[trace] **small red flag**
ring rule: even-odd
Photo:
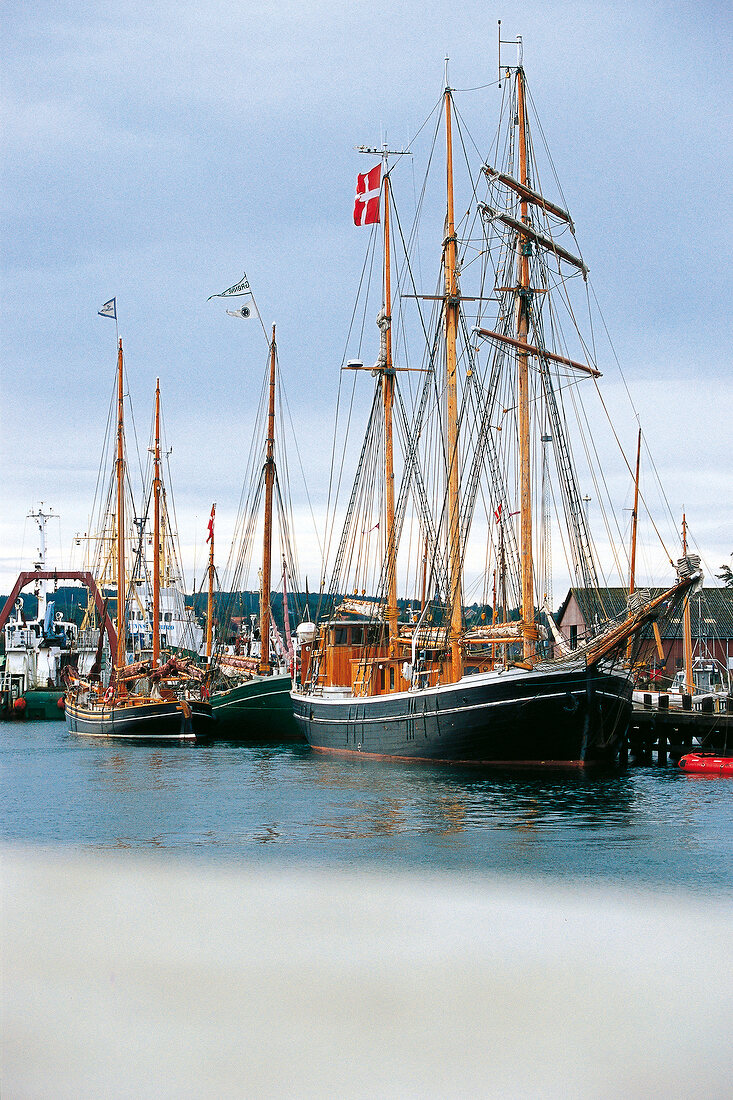
[[[381,162],[367,173],[358,175],[354,211],[354,225],[366,225],[380,222],[380,202]]]
[[[208,534],[206,540],[207,543],[214,539],[214,525],[215,509],[216,505],[213,503],[210,518],[208,524]]]
[[[494,512],[495,517],[497,522],[501,522],[502,504],[500,503],[497,508]]]

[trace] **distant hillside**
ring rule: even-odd
[[[61,612],[64,619],[80,624],[86,607],[87,599],[86,589],[72,586],[61,586],[53,593],[49,591],[47,599],[54,602],[54,613]],[[24,614],[28,620],[38,617],[38,600],[31,590],[25,589],[20,594],[18,598],[22,601]],[[9,594],[0,596],[0,609],[5,603]]]
[[[214,597],[214,621],[219,626],[231,618],[236,619],[248,618],[259,613],[259,593],[252,591],[237,592],[215,592]],[[55,602],[54,612],[61,612],[63,618],[80,624],[87,604],[87,590],[80,586],[60,586],[54,594],[49,592],[48,599]],[[306,608],[306,592],[288,593],[288,600],[292,630],[302,621],[315,621],[320,601],[319,593],[308,593]],[[201,623],[205,622],[207,595],[204,591],[185,596],[186,605],[192,608]],[[18,596],[22,600],[25,617],[29,619],[36,618],[38,611],[38,601],[31,591],[25,590]],[[283,617],[283,600],[281,592],[272,592],[271,605],[274,619],[281,634],[284,630]],[[480,622],[482,612],[490,622],[491,610],[475,604],[464,609],[467,623]],[[403,614],[411,605],[411,601],[399,600],[398,605]],[[114,617],[116,613],[116,599],[112,596],[109,603],[110,614]],[[0,599],[0,608],[4,605],[8,595],[2,595]]]

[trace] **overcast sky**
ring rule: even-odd
[[[354,145],[379,142],[382,131],[401,146],[414,135],[441,93],[444,55],[449,54],[451,85],[464,90],[496,80],[496,18],[508,39],[523,34],[525,68],[597,295],[674,515],[686,510],[694,541],[714,570],[733,552],[731,325],[731,9],[728,3],[581,3],[529,0],[521,5],[449,0],[228,4],[204,0],[108,5],[57,1],[4,6],[3,75],[0,525],[0,592],[32,561],[36,539],[25,513],[42,499],[63,517],[49,532],[53,563],[68,566],[72,535],[87,528],[115,365],[114,323],[96,316],[103,302],[116,295],[133,402],[144,447],[156,375],[161,377],[180,531],[190,578],[195,543],[199,561],[210,503],[216,499],[223,541],[233,524],[266,356],[261,328],[225,316],[224,303],[205,300],[247,272],[267,324],[277,321],[280,362],[316,511],[324,506],[337,381],[367,233],[351,224],[355,175],[367,167]],[[315,536],[303,532],[300,565],[316,577],[319,571]],[[499,108],[499,92],[484,94],[487,148]],[[623,389],[610,363],[601,362],[612,395]]]

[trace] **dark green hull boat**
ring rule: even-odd
[[[305,742],[295,723],[290,693],[291,687],[291,677],[286,673],[269,676],[256,676],[229,689],[213,691],[210,700],[214,717],[213,735],[216,739],[255,742]]]

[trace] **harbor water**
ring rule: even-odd
[[[733,1002],[733,783],[687,776],[670,766],[606,774],[515,774],[329,758],[301,746],[141,746],[90,741],[69,734],[62,722],[29,722],[0,725],[3,905],[0,910],[3,984],[0,1089],[5,1096],[70,1098],[349,1097],[646,1097],[727,1096],[733,1067],[728,1034]]]
[[[69,734],[63,722],[18,722],[0,726],[2,838],[6,845],[39,846],[79,852],[122,850],[153,852],[165,857],[305,868],[340,866],[414,872],[470,872],[491,879],[508,876],[559,881],[576,880],[641,889],[677,890],[728,895],[733,893],[733,782],[683,775],[673,765],[599,774],[492,772],[425,765],[334,759],[311,752],[306,746],[250,746],[228,743],[181,747],[100,743]]]

